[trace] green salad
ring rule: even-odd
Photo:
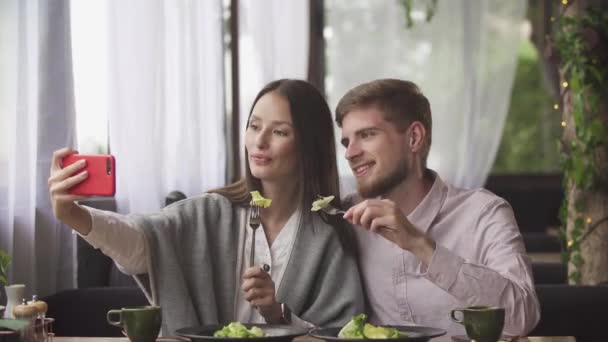
[[[311,211],[317,211],[321,210],[329,205],[330,203],[334,198],[334,196],[329,196],[325,197],[321,196],[318,196],[318,199],[313,202],[312,205]]]
[[[242,324],[238,322],[232,322],[225,326],[221,329],[214,332],[214,337],[235,338],[250,338],[265,337],[264,331],[258,327],[253,327],[249,329]]]
[[[256,206],[258,206],[262,208],[267,208],[271,205],[272,201],[273,200],[265,198],[257,191],[253,191],[251,192],[250,192],[252,199],[252,203]]]
[[[338,334],[338,337],[352,339],[384,339],[406,337],[406,334],[396,329],[388,327],[375,326],[366,322],[368,317],[364,314],[360,314],[355,316],[342,328]]]

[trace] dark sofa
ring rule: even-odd
[[[54,318],[53,331],[57,336],[75,336],[84,337],[88,336],[119,337],[123,336],[120,329],[107,323],[106,318],[107,311],[124,307],[148,305],[148,302],[143,293],[138,287],[98,287],[92,288],[73,289],[62,291],[42,299],[48,304],[47,317]]]
[[[545,285],[536,285],[536,291],[541,307],[541,320],[530,335],[543,336],[575,336],[577,342],[608,342],[608,286],[604,285],[596,286]]]

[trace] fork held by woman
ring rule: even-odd
[[[252,202],[251,205],[249,217],[249,226],[251,227],[252,231],[251,245],[250,254],[249,266],[252,267],[255,263],[255,241],[256,231],[259,226],[261,222],[260,215],[260,207],[256,205]]]

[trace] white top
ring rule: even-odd
[[[92,219],[92,227],[88,235],[79,235],[86,241],[95,248],[99,249],[106,255],[113,259],[120,270],[124,273],[131,275],[147,273],[147,243],[143,231],[131,220],[127,216],[112,212],[100,210],[84,206],[89,212]],[[279,288],[293,248],[299,225],[300,211],[296,210],[288,220],[275,239],[270,247],[262,225],[256,230],[255,239],[255,265],[269,264],[270,268],[269,273],[275,284],[275,289]],[[236,288],[236,320],[240,322],[255,323],[266,323],[265,319],[244,299],[244,294],[239,284]],[[242,274],[248,266],[253,232],[251,228],[247,226],[245,237],[244,257],[240,273]],[[292,317],[297,325],[309,326],[309,323],[300,320],[296,317]]]

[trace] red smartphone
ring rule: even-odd
[[[62,163],[63,168],[81,159],[85,159],[87,163],[85,167],[78,172],[88,171],[88,178],[71,188],[68,192],[71,194],[87,196],[113,196],[115,193],[115,158],[111,155],[88,155],[72,154],[63,158]]]

